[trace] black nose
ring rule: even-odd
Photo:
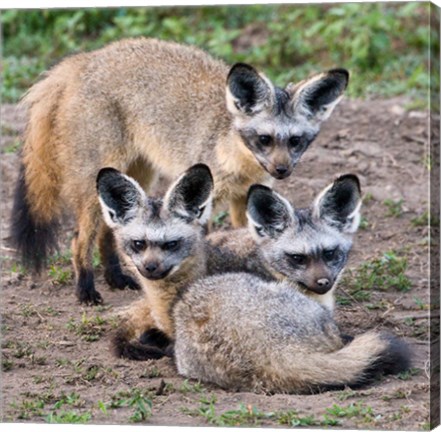
[[[317,282],[316,282],[318,286],[324,288],[329,286],[330,285],[330,281],[326,278],[322,278],[322,279],[317,280]]]
[[[278,165],[276,168],[276,172],[280,175],[282,176],[286,174],[288,171],[288,167],[284,165]]]
[[[154,262],[149,262],[149,263],[145,265],[145,270],[150,273],[153,273],[158,268],[158,264]]]

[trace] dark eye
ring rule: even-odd
[[[337,248],[330,250],[326,250],[323,252],[323,256],[326,261],[330,261],[336,258],[337,254]]]
[[[174,240],[174,241],[165,242],[162,246],[162,249],[165,250],[170,251],[175,250],[177,249],[179,245],[179,241],[178,240]]]
[[[260,144],[265,146],[270,144],[272,139],[271,136],[267,135],[260,135],[258,136],[259,142]]]
[[[146,249],[146,241],[144,240],[136,240],[132,241],[132,249],[136,252],[140,252]]]
[[[294,148],[300,146],[302,142],[302,137],[300,136],[291,136],[289,139],[289,143],[290,147]]]
[[[296,265],[305,265],[307,262],[307,256],[302,254],[287,254],[292,263],[293,263]]]

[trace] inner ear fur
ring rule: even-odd
[[[260,111],[273,101],[274,88],[270,80],[250,65],[243,63],[236,63],[230,70],[227,79],[227,106],[230,112],[234,114],[241,113],[247,115],[252,115]]]
[[[291,94],[295,108],[301,109],[309,114],[309,116],[315,117],[318,121],[322,121],[328,118],[337,104],[339,103],[348,84],[349,80],[349,73],[346,69],[338,68],[314,76],[295,86],[288,86],[286,90]]]
[[[107,167],[100,170],[97,176],[96,185],[99,199],[106,221],[111,225],[114,223],[126,223],[133,217],[136,210],[141,204],[145,195],[141,187],[135,180],[113,168]]]
[[[353,174],[347,174],[339,177],[331,184],[322,191],[317,198],[314,204],[314,212],[316,216],[325,220],[330,224],[345,232],[351,233],[356,231],[358,227],[360,218],[361,194],[360,182],[357,176]]]
[[[164,199],[164,204],[167,209],[178,216],[190,221],[197,219],[202,223],[206,223],[210,215],[212,195],[214,184],[212,175],[208,166],[204,164],[198,164],[193,166],[180,176],[176,182],[170,187]]]
[[[265,236],[276,237],[282,233],[294,220],[294,210],[287,200],[267,186],[259,185],[252,185],[249,190],[247,200],[247,216],[252,227],[257,233],[261,237]]]

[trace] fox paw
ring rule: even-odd
[[[79,276],[77,285],[76,292],[77,297],[81,303],[89,305],[95,305],[102,304],[103,300],[100,293],[95,290],[93,271],[83,268],[81,268],[79,272]]]
[[[133,290],[139,290],[140,288],[139,284],[130,276],[125,274],[119,269],[107,269],[105,272],[105,279],[111,288],[119,289],[122,290],[127,287]]]
[[[155,346],[161,349],[165,348],[170,344],[170,340],[160,329],[153,328],[146,331],[140,336],[139,341],[142,344],[151,346]]]
[[[94,305],[98,305],[103,303],[103,300],[101,295],[97,290],[89,291],[77,289],[77,296],[80,302],[80,303],[93,306]]]

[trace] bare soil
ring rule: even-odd
[[[357,301],[343,282],[337,294],[344,305],[337,305],[336,318],[346,333],[356,334],[372,328],[385,329],[403,337],[409,342],[413,355],[413,369],[407,374],[386,377],[368,387],[357,391],[347,390],[308,395],[233,393],[208,385],[186,380],[177,374],[171,359],[145,362],[134,362],[114,358],[109,351],[109,333],[117,322],[115,316],[118,309],[137,298],[138,293],[131,291],[111,291],[104,282],[102,269],[97,265],[96,283],[105,301],[104,306],[90,307],[79,305],[74,294],[74,286],[68,252],[70,227],[66,225],[63,254],[38,278],[29,275],[18,265],[7,242],[12,196],[19,165],[19,139],[24,127],[23,114],[13,105],[2,105],[1,171],[2,232],[1,236],[2,282],[1,305],[3,422],[86,421],[90,423],[125,424],[138,421],[155,425],[255,425],[279,427],[299,424],[314,427],[415,430],[428,428],[429,415],[428,342],[428,227],[414,220],[428,210],[427,112],[406,110],[409,101],[402,97],[389,100],[362,101],[344,100],[305,155],[291,178],[277,183],[276,188],[298,206],[308,205],[316,194],[338,174],[352,172],[359,175],[365,197],[363,209],[364,227],[357,234],[349,268],[353,269],[392,250],[407,261],[406,275],[412,283],[409,291],[373,289],[367,301]],[[398,203],[393,216],[386,200]],[[228,217],[221,229],[228,228]]]

